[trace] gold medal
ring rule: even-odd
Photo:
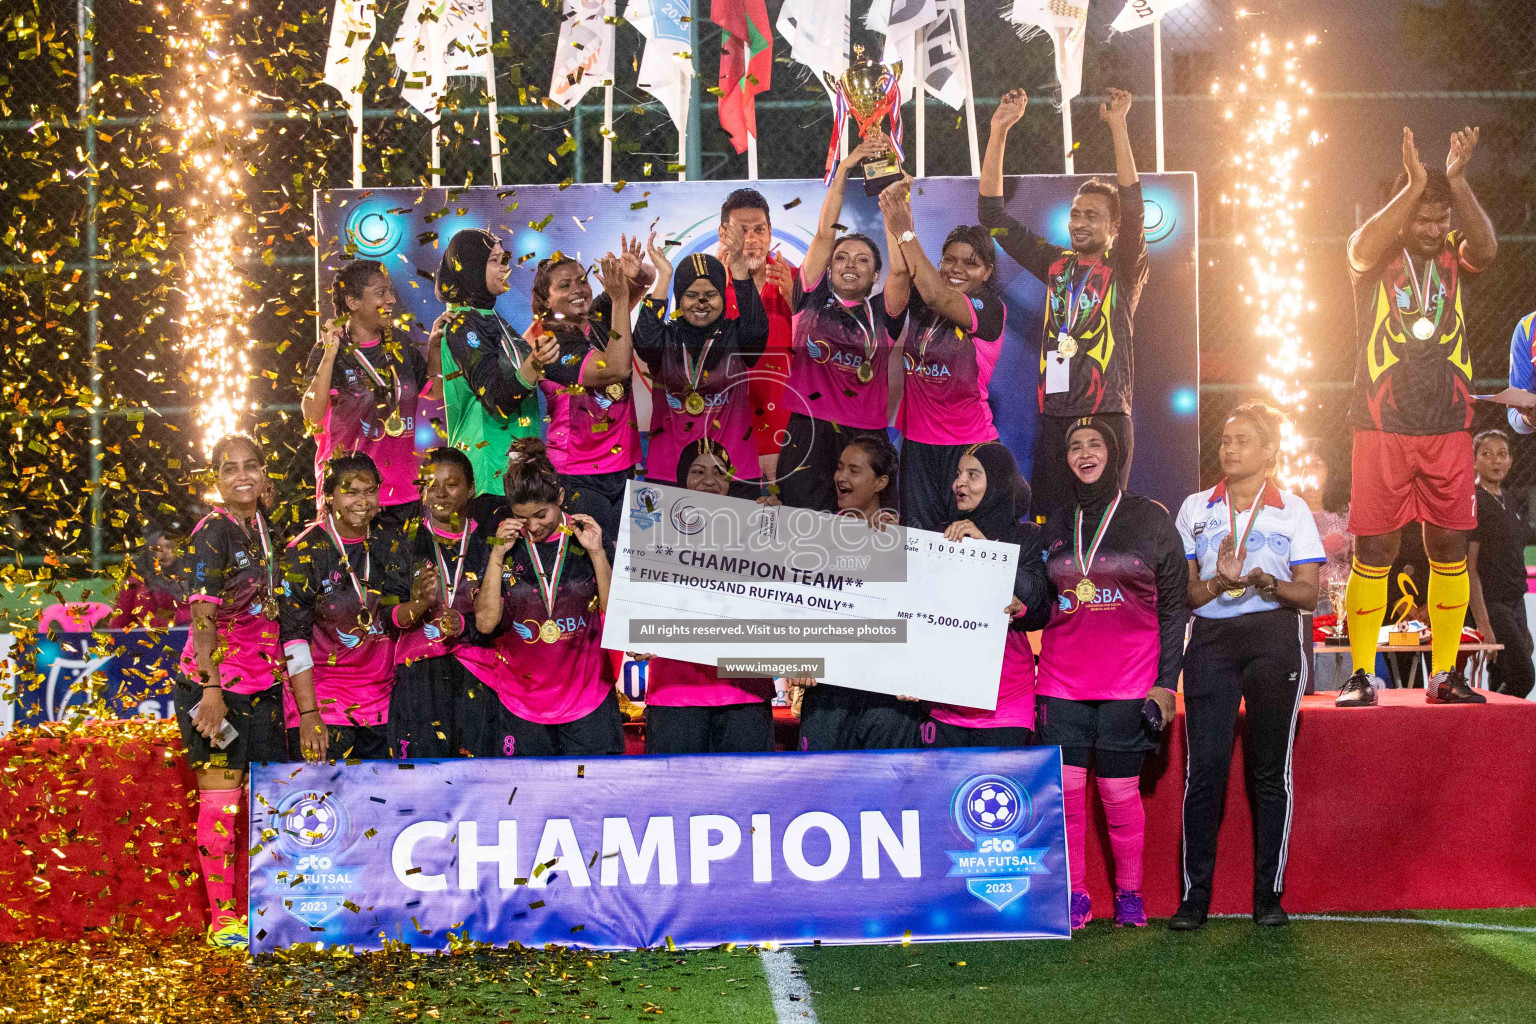
[[[552,619],[547,619],[542,624],[539,631],[540,639],[546,643],[553,643],[559,641],[562,635],[562,631],[558,624]]]
[[[1085,577],[1077,583],[1075,593],[1080,602],[1088,603],[1092,601],[1096,598],[1097,590],[1091,580]]]
[[[462,634],[465,629],[465,620],[462,614],[451,609],[442,613],[434,622],[444,639],[454,638]]]
[[[269,595],[264,605],[263,611],[266,618],[272,621],[276,621],[279,616],[279,611],[275,599]]]
[[[860,364],[856,372],[857,377],[860,382],[866,384],[870,383],[874,377],[874,369],[872,363],[866,360]]]
[[[1429,340],[1434,333],[1435,325],[1427,316],[1420,316],[1413,323],[1411,329],[1413,336],[1419,341]]]
[[[1223,596],[1230,599],[1237,599],[1242,597],[1246,592],[1246,588],[1232,588],[1224,591]]]
[[[706,402],[702,395],[695,391],[692,391],[687,394],[684,400],[684,407],[688,414],[695,416],[702,414],[705,410],[706,406]]]
[[[625,392],[624,386],[621,382],[608,385],[605,389],[606,395],[613,401],[618,401],[624,398]]]
[[[1078,351],[1078,344],[1075,338],[1070,335],[1063,333],[1058,337],[1057,354],[1063,358],[1070,358],[1076,355]]]
[[[404,420],[399,414],[398,410],[390,413],[383,425],[384,432],[391,437],[399,437],[403,435],[406,429]]]

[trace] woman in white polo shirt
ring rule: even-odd
[[[1222,482],[1185,500],[1176,521],[1189,561],[1188,597],[1195,619],[1184,663],[1187,757],[1184,809],[1184,888],[1181,904],[1169,927],[1192,931],[1204,925],[1211,895],[1220,812],[1224,805],[1239,703],[1246,703],[1247,734],[1245,760],[1251,783],[1255,859],[1253,917],[1256,924],[1274,926],[1288,922],[1280,903],[1292,806],[1291,751],[1297,715],[1311,665],[1311,639],[1304,631],[1303,614],[1312,611],[1317,601],[1319,568],[1326,559],[1309,507],[1270,479],[1280,447],[1282,415],[1262,402],[1249,402],[1232,411],[1225,425],[1220,446]]]

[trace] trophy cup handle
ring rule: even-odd
[[[899,86],[903,65],[903,61],[897,61],[890,66],[891,74],[896,83],[895,88],[899,88]]]
[[[833,77],[830,72],[823,70],[823,76],[827,87],[835,98],[841,88],[837,79]]]

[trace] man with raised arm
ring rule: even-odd
[[[1490,266],[1498,249],[1493,227],[1466,181],[1465,170],[1480,133],[1473,127],[1452,133],[1444,172],[1428,172],[1421,162],[1411,129],[1403,128],[1402,167],[1390,201],[1349,238],[1348,258],[1356,309],[1357,349],[1354,395],[1348,416],[1354,429],[1349,532],[1355,536],[1353,563],[1345,599],[1354,671],[1335,702],[1342,708],[1373,705],[1381,682],[1372,674],[1380,630],[1387,612],[1388,579],[1404,525],[1420,520],[1430,567],[1427,601],[1432,637],[1431,677],[1426,686],[1427,703],[1483,703],[1485,698],[1470,688],[1455,665],[1469,597],[1467,532],[1476,526],[1475,474],[1472,441],[1471,361],[1462,309],[1462,282]],[[1461,229],[1451,229],[1453,212]]]
[[[1029,230],[1006,212],[1003,196],[1003,159],[1008,130],[1024,115],[1028,95],[1016,88],[1003,96],[994,115],[980,180],[979,218],[1007,254],[1046,285],[1046,314],[1041,342],[1038,420],[1032,467],[1033,511],[1037,518],[1071,502],[1072,480],[1066,469],[1065,440],[1070,423],[1084,416],[1097,416],[1116,433],[1121,487],[1127,486],[1134,444],[1131,418],[1133,382],[1132,320],[1148,270],[1142,194],[1126,124],[1132,95],[1114,88],[1099,111],[1114,140],[1117,185],[1094,178],[1081,184],[1073,201],[1069,219],[1070,249],[1056,245]]]

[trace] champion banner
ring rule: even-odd
[[[567,759],[486,759],[253,766],[251,835],[257,838],[250,865],[251,952],[258,953],[309,941],[379,949],[386,940],[430,950],[461,940],[536,945],[552,942],[610,949],[776,942],[792,944],[1060,937],[1070,934],[1059,747],[1005,749]]]
[[[644,239],[651,228],[679,244],[668,253],[675,266],[694,253],[715,251],[721,203],[742,181],[709,181],[517,186],[506,188],[332,190],[316,194],[319,249],[317,272],[317,325],[330,315],[330,290],[344,247],[359,257],[385,261],[401,297],[395,310],[429,326],[443,310],[429,281],[452,234],[464,228],[488,229],[514,254],[510,290],[498,300],[497,310],[519,332],[530,324],[532,283],[537,262],[558,250],[588,262],[619,246],[621,233]],[[1199,487],[1197,189],[1193,173],[1143,174],[1149,271],[1135,319],[1135,458],[1130,487],[1173,508]],[[1006,339],[988,387],[995,425],[1027,477],[1033,458],[1045,295],[1040,281],[999,252],[995,275],[1007,306]],[[784,179],[753,182],[771,206],[772,245],[781,257],[798,266],[814,235],[825,190],[819,181]],[[931,259],[938,261],[942,240],[956,225],[976,222],[976,178],[923,178],[914,185],[912,204],[917,233]],[[1087,176],[1044,175],[1006,178],[1007,209],[1023,223],[1053,241],[1068,244],[1067,225],[1073,194]],[[882,241],[885,234],[876,199],[850,188],[839,221]],[[424,407],[418,418],[417,443],[424,450],[442,442],[441,410]],[[641,430],[650,424],[649,387],[638,374],[634,384]]]

